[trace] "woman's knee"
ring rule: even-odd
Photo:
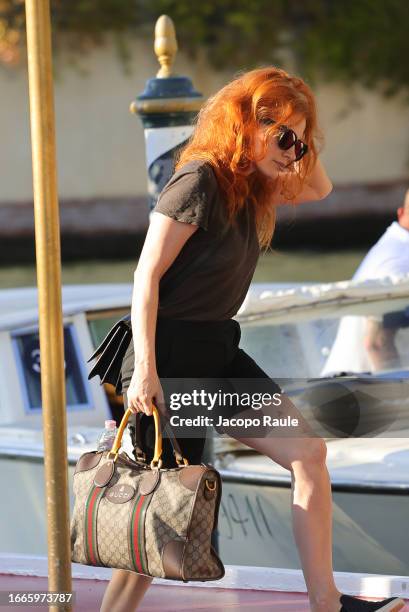
[[[292,471],[297,465],[301,465],[304,469],[322,466],[326,462],[327,452],[327,446],[325,442],[322,438],[312,438],[308,439],[303,439],[296,451],[290,464]]]
[[[139,587],[142,583],[149,584],[153,579],[152,577],[139,574],[135,572],[122,569],[114,569],[112,575],[112,581],[125,587],[125,584],[128,588],[132,588],[132,586]]]

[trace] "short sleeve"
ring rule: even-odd
[[[213,171],[208,165],[202,164],[198,166],[196,161],[193,166],[191,162],[184,166],[173,175],[162,191],[157,202],[152,212],[159,212],[173,219],[183,222],[197,225],[207,231],[209,227],[211,215],[217,187],[217,182]]]

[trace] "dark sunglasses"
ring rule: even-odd
[[[288,150],[294,146],[295,148],[295,154],[296,156],[294,161],[299,161],[308,151],[308,145],[299,139],[296,134],[292,129],[285,125],[281,125],[279,129],[280,131],[278,138],[278,145],[280,149],[284,150]],[[271,125],[277,123],[274,120],[267,118],[259,120],[264,125]]]

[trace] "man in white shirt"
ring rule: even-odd
[[[353,276],[353,280],[361,280],[375,278],[379,278],[392,275],[403,275],[409,273],[409,189],[406,193],[403,206],[397,209],[397,215],[398,221],[393,222],[373,247],[372,247],[364,258]]]
[[[344,371],[353,372],[376,371],[390,368],[399,367],[399,356],[394,342],[397,327],[386,327],[383,322],[383,317],[346,316],[341,319],[338,329],[337,335],[326,363],[322,371],[321,376]],[[401,276],[409,273],[409,189],[405,195],[403,205],[397,209],[397,220],[392,223],[373,247],[368,252],[354,274],[352,280],[360,281],[391,276]]]

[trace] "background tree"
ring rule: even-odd
[[[164,13],[172,17],[175,23],[180,47],[192,57],[201,49],[205,49],[209,62],[215,69],[228,68],[250,69],[258,65],[272,63],[282,64],[284,54],[292,53],[297,71],[312,82],[322,78],[328,81],[357,82],[369,88],[376,89],[388,96],[404,91],[408,102],[409,70],[408,54],[409,50],[409,2],[402,0],[205,0],[194,4],[189,0],[51,0],[54,46],[57,57],[64,51],[71,57],[79,58],[95,46],[104,44],[106,34],[113,34],[125,69],[130,66],[129,36],[152,38],[152,31],[157,18]],[[13,67],[25,60],[25,19],[24,0],[0,0],[0,62]]]

